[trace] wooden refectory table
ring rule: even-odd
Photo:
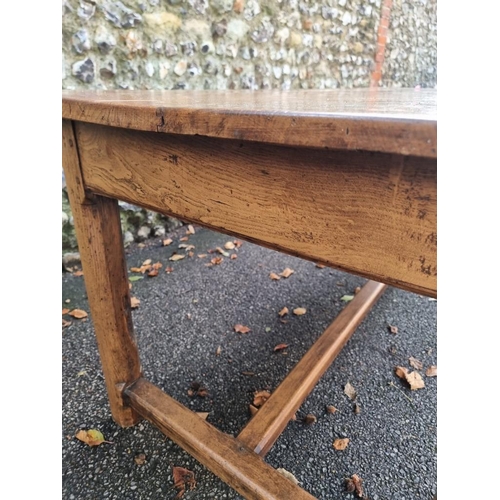
[[[124,428],[145,418],[247,499],[309,499],[314,498],[266,463],[263,458],[388,284],[429,297],[437,297],[437,92],[432,89],[367,89],[341,90],[261,91],[62,91],[62,158],[83,268],[87,292],[113,419]],[[313,345],[236,438],[223,433],[143,378],[131,317],[129,288],[117,200],[121,200],[369,279],[366,284]]]

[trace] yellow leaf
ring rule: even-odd
[[[97,446],[105,442],[110,443],[109,441],[105,441],[103,434],[99,430],[95,429],[86,430],[79,430],[75,437],[81,441],[91,446]]]

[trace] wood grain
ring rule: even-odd
[[[154,424],[166,435],[248,500],[313,500],[314,497],[293,483],[267,464],[256,454],[236,439],[221,432],[152,384],[144,379],[140,379],[126,390],[125,394],[131,405],[145,418]]]
[[[381,282],[433,297],[437,296],[436,160],[417,157],[364,152],[334,151],[277,146],[241,141],[151,133],[100,126],[78,122],[77,131],[83,173],[87,187],[99,194],[113,197],[249,240],[274,249],[315,261]]]
[[[299,407],[340,352],[355,330],[374,305],[387,286],[370,280],[342,311],[276,389],[238,436],[238,439],[261,456],[265,456]]]
[[[96,195],[87,197],[80,168],[77,146],[71,122],[63,121],[63,164],[75,228],[92,318],[100,354],[103,371],[113,418],[120,425],[124,427],[135,424],[140,419],[139,415],[123,402],[120,386],[135,381],[141,374],[141,369],[131,316],[130,307],[129,284],[123,250],[121,228],[118,205],[116,200]]]
[[[307,90],[280,91],[276,90],[248,91],[243,90],[223,91],[157,91],[90,90],[76,91],[63,91],[62,113],[64,118],[106,125],[148,131],[247,140],[285,145],[352,150],[362,150],[437,158],[437,91],[433,89],[394,89],[372,88],[368,89]]]

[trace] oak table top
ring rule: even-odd
[[[282,145],[370,151],[437,158],[437,89],[394,89],[376,88],[372,89],[294,90],[285,91],[275,90],[233,90],[229,91],[207,90],[101,90],[63,91],[62,118],[73,120],[137,130],[255,141]]]

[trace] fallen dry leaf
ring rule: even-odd
[[[169,274],[169,273],[173,272],[174,269],[171,267],[166,267],[165,270],[165,272]]]
[[[361,291],[361,287],[357,286],[359,287],[356,287],[354,291],[355,295],[359,293]]]
[[[393,325],[389,325],[389,327],[390,333],[395,334],[399,333],[398,332],[398,327]]]
[[[111,444],[111,442],[105,440],[103,434],[99,430],[95,429],[91,429],[89,430],[82,430],[78,431],[75,437],[81,441],[91,446],[97,446],[103,443],[107,443]]]
[[[328,405],[326,408],[326,411],[331,414],[335,413],[337,410],[338,412],[337,408],[332,405]]]
[[[409,360],[409,364],[414,368],[418,370],[420,370],[423,368],[423,364],[420,361],[413,357],[410,357]]]
[[[179,254],[174,254],[168,259],[171,261],[177,261],[181,260],[185,258],[185,255]]]
[[[261,390],[263,391],[258,391],[254,392],[254,397],[253,404],[255,407],[259,407],[263,405],[271,395],[270,391],[265,390]]]
[[[79,270],[75,272],[74,271],[73,276],[78,277],[82,276],[84,275],[83,271]]]
[[[234,327],[234,331],[238,333],[242,333],[245,334],[251,331],[252,330],[248,327],[241,324],[236,324]]]
[[[349,302],[353,300],[354,299],[354,295],[343,295],[340,300],[344,301],[345,302]]]
[[[365,498],[364,495],[364,491],[362,485],[362,480],[357,474],[353,474],[351,478],[348,478],[344,481],[346,481],[346,488],[349,493],[353,493],[355,492],[358,496],[360,498]]]
[[[281,278],[276,273],[272,272],[269,275],[269,277],[273,280],[280,280]]]
[[[149,278],[150,277],[154,277],[158,276],[158,269],[154,269],[148,273]]]
[[[217,350],[216,351],[216,356],[219,356],[221,353],[221,346],[218,346]]]
[[[344,388],[344,393],[352,400],[353,400],[357,397],[357,393],[353,386],[349,383],[351,382],[347,382]]]
[[[282,317],[289,313],[289,311],[287,307],[283,307],[282,310],[281,309],[278,314],[281,318]]]
[[[239,240],[233,240],[234,245],[235,243],[236,248],[238,248],[242,246],[243,242],[242,242]]]
[[[306,314],[307,309],[300,307],[299,308],[295,308],[293,311],[294,314],[299,316],[302,315]]]
[[[318,263],[316,263],[316,267],[322,269],[326,267],[325,265]]]
[[[197,254],[198,258],[203,258],[207,256],[207,254],[198,254],[198,256]]]
[[[247,376],[254,376],[255,374],[255,372],[249,371],[242,371],[241,374]]]
[[[62,319],[62,327],[64,328],[69,326],[73,323],[71,321],[67,321],[64,319]]]
[[[289,268],[285,268],[280,275],[281,276],[285,278],[287,278],[294,273],[294,270],[293,270]]]
[[[398,377],[403,379],[407,381],[410,386],[410,390],[415,390],[420,389],[425,387],[425,384],[421,376],[417,371],[411,372],[405,367],[398,366],[395,368],[395,372]]]
[[[189,237],[187,236],[185,236],[181,238],[180,237],[179,241],[188,241],[189,239]]]
[[[184,249],[185,251],[189,251],[194,249],[196,245],[188,244],[183,243],[178,246],[179,249]]]
[[[70,312],[69,311],[69,315],[77,319],[87,318],[88,314],[86,311],[79,309],[75,309]]]
[[[131,297],[130,300],[130,305],[132,309],[133,309],[137,308],[140,304],[140,300],[139,299],[135,297]]]
[[[190,223],[187,228],[186,234],[195,234],[195,232],[194,228]]]
[[[333,443],[333,448],[337,450],[345,450],[347,447],[349,443],[349,438],[337,438],[339,439],[335,439]]]
[[[196,412],[197,415],[204,420],[207,420],[207,418],[209,414],[209,412]]]
[[[432,364],[426,371],[425,375],[428,377],[436,377],[437,375],[437,366],[433,365]]]
[[[62,311],[62,315],[68,314],[70,311],[71,310],[67,308],[63,308]]]
[[[226,257],[229,257],[229,253],[224,250],[220,247],[217,247],[216,250],[218,253]]]
[[[235,260],[237,258],[237,254],[231,254],[230,258],[231,260]]]
[[[358,403],[354,403],[353,408],[355,414],[360,414],[361,410],[361,408],[359,404]]]
[[[302,420],[303,423],[307,425],[311,425],[314,423],[316,423],[317,419],[315,415],[311,414],[307,414]]]
[[[169,245],[174,241],[171,238],[167,238],[162,241],[163,246],[167,246]]]
[[[65,302],[65,303],[69,303],[72,301],[70,299],[66,299]]]
[[[223,261],[223,257],[215,257],[211,259],[211,264],[214,265],[218,265]]]
[[[300,484],[299,483],[299,482],[295,476],[284,468],[280,468],[276,469],[278,472],[291,481],[296,485]]]
[[[230,241],[229,241],[224,244],[224,248],[228,250],[231,250],[235,248],[235,246],[234,242]]]
[[[197,396],[202,397],[206,397],[208,394],[208,390],[198,382],[193,382],[187,392],[187,394],[191,397]]]
[[[174,487],[179,490],[175,498],[178,499],[182,498],[185,492],[187,486],[191,490],[195,489],[196,483],[195,477],[193,472],[187,469],[180,467],[176,467],[171,464],[174,484]]]
[[[142,272],[141,268],[137,267],[131,267],[130,270],[131,272],[138,273]]]
[[[138,465],[143,465],[146,461],[146,455],[143,453],[138,453],[134,458],[135,463]]]
[[[280,343],[274,347],[273,351],[279,351],[284,349],[288,347],[288,344],[284,343]]]
[[[151,264],[152,263],[152,259],[149,259],[145,260],[142,264],[142,266],[146,266]]]

